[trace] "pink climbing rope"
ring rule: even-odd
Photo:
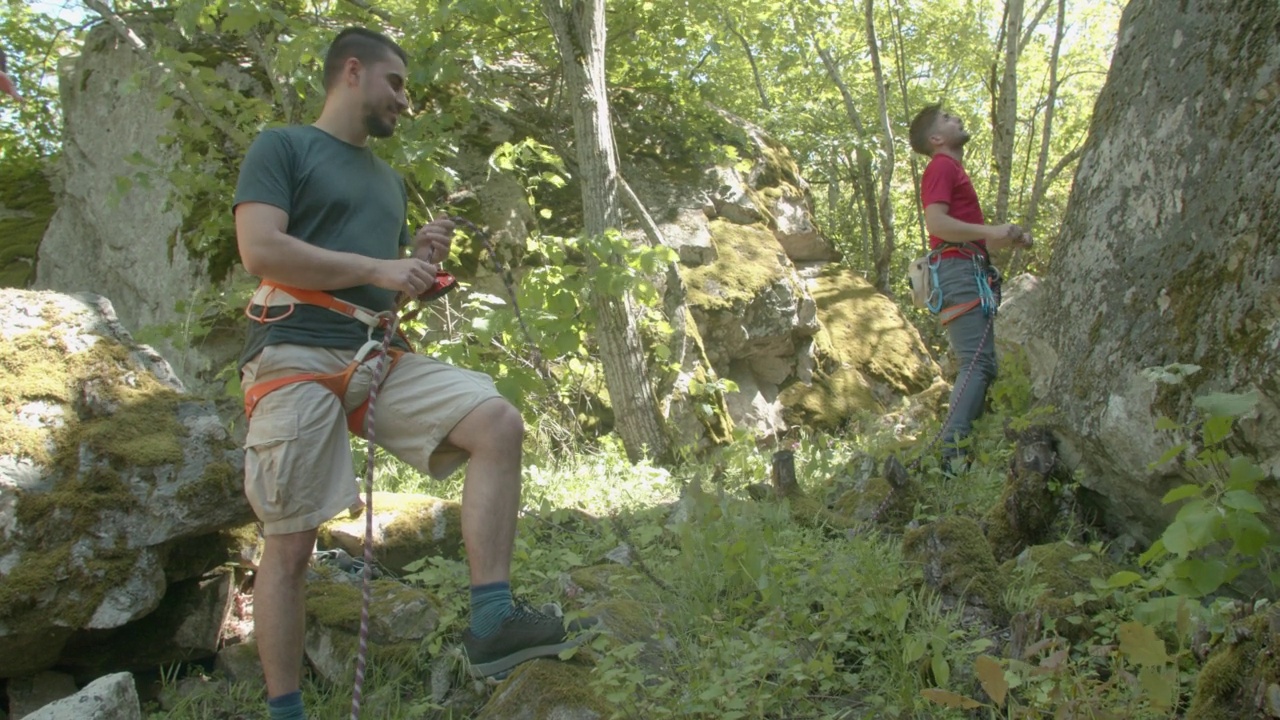
[[[365,435],[367,442],[367,456],[364,481],[365,503],[365,531],[362,576],[362,599],[361,618],[351,713],[351,720],[358,720],[361,713],[362,695],[367,659],[370,614],[372,570],[374,562],[373,551],[373,513],[372,500],[375,458],[374,422],[377,394],[388,370],[387,360],[391,342],[400,320],[395,313],[386,313],[390,320],[385,332],[375,366],[369,389],[369,398],[365,419]]]

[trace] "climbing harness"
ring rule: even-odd
[[[956,397],[962,396],[977,366],[977,362],[991,335],[1001,298],[1001,279],[998,269],[992,264],[984,251],[970,250],[978,298],[943,308],[943,298],[938,276],[941,252],[944,248],[940,247],[912,263],[910,274],[912,281],[914,299],[921,304],[918,286],[924,291],[924,305],[937,315],[944,326],[970,311],[980,307],[987,320],[981,338],[955,393]],[[950,408],[938,432],[910,464],[905,466],[907,471],[914,471],[943,439],[956,410],[954,403]],[[875,509],[866,524],[874,524],[895,499],[891,492]],[[921,282],[917,277],[923,277],[928,279]]]

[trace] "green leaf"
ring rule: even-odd
[[[1180,429],[1181,425],[1172,420],[1166,416],[1162,415],[1156,421],[1155,429],[1162,431],[1171,431]]]
[[[1241,417],[1255,408],[1259,399],[1257,390],[1252,390],[1247,393],[1210,393],[1193,399],[1193,405],[1212,416]]]
[[[950,675],[949,665],[940,651],[934,653],[931,660],[931,667],[935,681],[940,685],[944,685],[948,684]]]
[[[1260,467],[1249,458],[1240,456],[1233,456],[1229,462],[1229,468],[1228,487],[1234,490],[1252,490],[1263,478],[1265,474]]]
[[[1199,595],[1206,595],[1218,589],[1227,580],[1227,566],[1219,559],[1202,559],[1196,558],[1187,560],[1184,564],[1187,577]],[[1183,568],[1179,568],[1180,574]]]
[[[1243,490],[1237,490],[1230,490],[1223,495],[1221,500],[1222,504],[1229,508],[1249,513],[1261,513],[1265,512],[1265,508],[1254,493]]]
[[[1143,691],[1143,695],[1155,710],[1167,710],[1173,706],[1177,688],[1176,669],[1170,668],[1142,667],[1138,674],[1139,684]]]
[[[1258,555],[1271,539],[1271,531],[1257,516],[1248,512],[1235,512],[1229,514],[1226,519],[1226,523],[1228,535],[1234,542],[1233,549],[1243,555],[1249,557],[1254,557]]]
[[[1215,415],[1206,420],[1202,429],[1202,436],[1204,444],[1208,447],[1216,446],[1226,439],[1230,434],[1233,422],[1231,416],[1219,415]]]
[[[1193,483],[1189,483],[1180,486],[1169,491],[1162,499],[1162,504],[1168,504],[1192,497],[1200,495],[1202,491],[1201,486]]]
[[[545,219],[550,219],[552,216],[552,210],[549,208],[542,208],[539,212],[540,216]]]
[[[1197,546],[1190,539],[1186,524],[1179,521],[1175,521],[1168,526],[1160,538],[1160,542],[1166,551],[1183,558]]]
[[[1120,652],[1137,665],[1145,667],[1156,667],[1165,665],[1169,659],[1165,645],[1152,628],[1137,622],[1128,622],[1119,626],[1117,633]]]
[[[1185,451],[1189,446],[1185,443],[1180,443],[1166,450],[1152,465],[1152,467],[1157,467],[1165,464],[1173,460]]]
[[[1107,587],[1114,588],[1120,588],[1125,587],[1141,580],[1143,576],[1131,571],[1120,571],[1113,574],[1106,582]]]

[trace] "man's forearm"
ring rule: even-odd
[[[968,223],[944,214],[928,223],[928,230],[930,234],[949,242],[961,243],[988,239],[992,232],[992,226]]]
[[[254,262],[246,262],[246,268],[250,273],[282,284],[304,289],[325,291],[347,288],[370,283],[374,273],[375,259],[360,254],[328,250],[308,243],[282,232],[276,232],[255,241]]]

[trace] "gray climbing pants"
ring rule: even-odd
[[[994,327],[988,328],[988,323],[995,319],[985,315],[979,305],[945,325],[952,353],[957,362],[958,369],[950,399],[950,416],[942,434],[944,459],[964,454],[954,445],[970,434],[973,422],[983,414],[987,389],[996,378],[998,369],[995,348]],[[948,258],[940,261],[938,268],[938,279],[944,308],[972,301],[979,297],[978,288],[973,261],[968,258]]]

